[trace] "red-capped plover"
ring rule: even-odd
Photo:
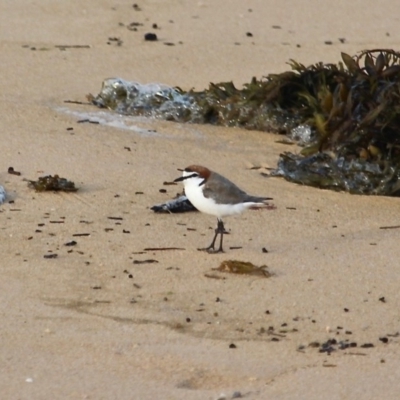
[[[191,165],[183,170],[183,175],[175,180],[175,182],[183,181],[185,193],[192,204],[200,211],[204,213],[213,215],[217,217],[218,222],[212,242],[206,249],[200,249],[215,253],[223,252],[223,234],[229,234],[225,230],[222,218],[228,216],[241,213],[246,210],[251,208],[268,207],[267,201],[273,199],[268,197],[259,197],[249,195],[233,183],[226,178],[217,173],[212,171],[205,167],[197,165]],[[218,234],[220,234],[220,247],[215,251],[215,244]]]

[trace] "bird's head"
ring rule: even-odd
[[[210,176],[211,172],[208,168],[202,166],[196,165],[192,165],[182,170],[178,168],[178,170],[182,171],[182,176],[174,180],[174,182],[183,182],[184,186],[190,185],[194,184],[200,186],[204,184]]]

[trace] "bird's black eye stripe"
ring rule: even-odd
[[[199,176],[198,173],[194,173],[190,175],[184,177],[184,179],[189,179],[194,177],[198,177]]]
[[[205,184],[206,180],[204,178],[199,184],[198,186],[203,186],[201,185]]]
[[[183,176],[174,180],[174,182],[178,182],[191,178],[200,176],[197,174],[199,173],[193,173],[193,174],[185,176]]]

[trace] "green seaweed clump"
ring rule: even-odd
[[[342,62],[337,67],[320,65],[307,68],[299,64],[294,64],[294,68],[302,75],[312,74],[311,85],[303,85],[297,95],[304,100],[302,114],[315,132],[314,140],[301,150],[301,155],[286,153],[281,155],[275,175],[282,175],[288,180],[303,184],[361,194],[391,195],[396,196],[400,195],[400,53],[390,50],[367,50],[354,57],[342,53]]]
[[[64,178],[60,178],[57,174],[53,176],[49,175],[47,176],[39,177],[37,181],[28,180],[30,186],[38,192],[49,191],[56,191],[75,192],[79,189],[75,187],[75,183]]]

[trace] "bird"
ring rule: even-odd
[[[223,253],[223,234],[230,234],[225,229],[222,218],[235,214],[239,214],[248,209],[255,209],[263,207],[272,208],[276,208],[272,205],[270,205],[266,202],[273,199],[269,197],[265,197],[251,196],[225,177],[203,166],[197,165],[191,165],[183,169],[177,169],[182,172],[182,176],[174,180],[174,182],[182,182],[184,186],[184,190],[185,194],[194,207],[200,211],[217,217],[217,227],[211,244],[207,247],[199,250],[204,250],[210,253]],[[220,241],[219,248],[215,250],[215,245],[218,235],[220,235]]]

